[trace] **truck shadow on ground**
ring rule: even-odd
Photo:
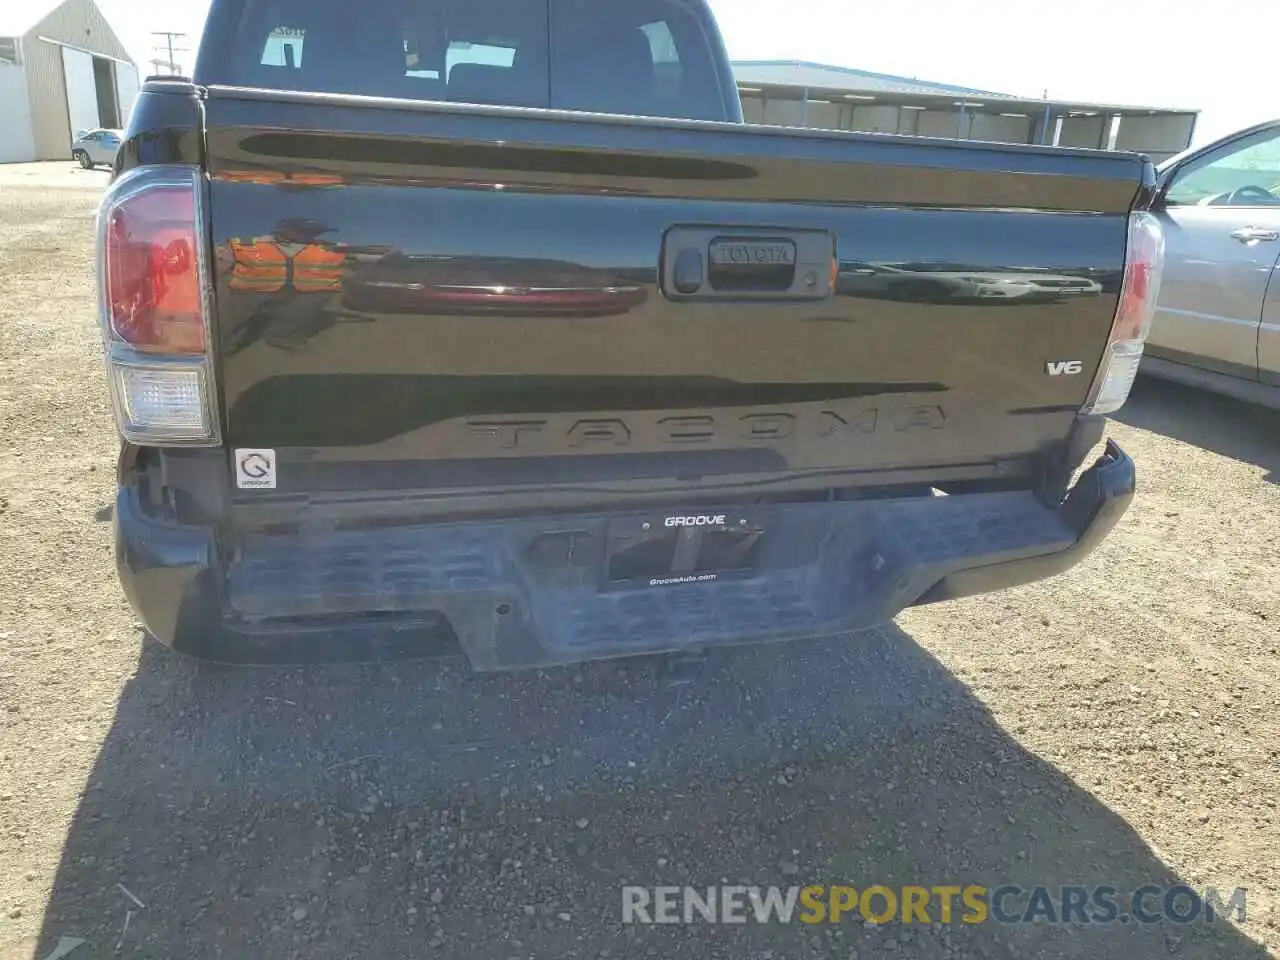
[[[1178,882],[1127,823],[1049,763],[1021,748],[955,675],[893,626],[847,638],[717,651],[683,684],[667,680],[658,657],[515,675],[475,675],[462,663],[248,670],[204,668],[146,643],[70,829],[35,956],[47,957],[64,935],[87,941],[69,955],[147,957],[684,957],[1126,957],[1259,958],[1267,954],[1228,923],[1114,923],[1074,929],[1046,924],[863,925],[848,917],[841,924],[647,926],[621,923],[622,885],[984,884],[1113,886],[1121,891]],[[1009,913],[1025,908],[1026,897],[1006,900]]]
[[[1114,417],[1122,423],[1170,437],[1239,461],[1255,464],[1267,470],[1265,480],[1280,484],[1280,412],[1174,382],[1141,375],[1136,382],[1129,400]]]

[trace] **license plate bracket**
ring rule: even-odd
[[[602,573],[604,584],[609,587],[636,585],[654,586],[713,581],[721,578],[750,576],[756,571],[765,542],[766,518],[762,510],[754,508],[749,510],[705,510],[671,511],[617,519],[610,522]]]

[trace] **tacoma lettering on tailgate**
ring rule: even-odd
[[[777,442],[795,436],[845,440],[877,433],[943,429],[947,416],[940,405],[930,404],[883,409],[869,408],[856,411],[824,409],[768,412],[673,415],[636,413],[627,417],[537,419],[466,420],[467,430],[484,446],[506,450],[526,450],[535,445],[560,446],[582,449],[642,446],[680,446]]]

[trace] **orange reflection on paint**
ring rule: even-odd
[[[288,286],[301,293],[327,292],[338,291],[342,286],[346,255],[319,245],[283,245],[264,240],[233,240],[228,243],[234,260],[229,286],[235,291],[254,293],[276,293]]]
[[[336,291],[341,289],[346,255],[317,245],[309,245],[300,250],[293,259],[294,277],[294,286],[301,292],[315,292]]]
[[[250,183],[267,185],[283,182],[285,178],[284,172],[268,171],[245,171],[227,170],[217,174],[217,178],[233,182]]]
[[[232,239],[229,243],[234,259],[230,283],[231,289],[243,292],[272,293],[281,290],[287,281],[289,268],[287,255],[276,244],[264,241],[242,241]]]
[[[216,175],[219,179],[239,183],[251,183],[261,185],[286,185],[320,187],[337,186],[344,183],[344,179],[341,175],[298,172],[248,170],[223,170]]]
[[[297,173],[286,175],[286,182],[301,185],[317,187],[343,185],[344,179],[340,175]]]

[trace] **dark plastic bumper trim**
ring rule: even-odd
[[[148,631],[163,643],[194,657],[224,662],[285,663],[326,661],[373,662],[465,652],[477,669],[510,669],[700,646],[848,632],[890,619],[906,607],[1003,589],[1060,574],[1090,553],[1120,520],[1136,489],[1133,461],[1110,440],[1103,455],[1084,472],[1055,511],[1027,492],[778,505],[778,561],[754,581],[695,584],[616,597],[602,594],[571,568],[529,561],[525,548],[551,520],[535,518],[338,532],[314,540],[265,537],[239,542],[233,563],[215,528],[167,523],[146,514],[126,473],[115,510],[118,572],[127,597]],[[321,559],[360,557],[368,586],[333,587]],[[590,529],[609,518],[595,515],[554,521]]]
[[[917,600],[918,605],[960,598],[1014,587],[1057,575],[1072,567],[1094,550],[1116,525],[1127,510],[1135,492],[1136,474],[1133,460],[1112,440],[1108,440],[1104,452],[1095,463],[1082,474],[1058,509],[1058,514],[1079,537],[1068,549],[1018,561],[977,566],[958,570],[944,577]]]

